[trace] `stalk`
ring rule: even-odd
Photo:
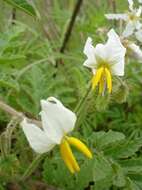
[[[86,108],[86,104],[89,96],[92,89],[92,86],[90,82],[88,86],[88,87],[84,95],[79,102],[74,111],[76,114],[78,119],[77,121],[76,128],[77,131],[80,125],[80,122],[82,117],[81,116],[82,111],[83,112],[85,106]]]

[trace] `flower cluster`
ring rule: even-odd
[[[133,34],[135,34],[136,38],[140,41],[142,42],[142,23],[140,22],[141,18],[140,17],[142,12],[142,8],[140,5],[138,9],[134,8],[134,4],[133,0],[128,0],[129,6],[129,11],[125,13],[113,14],[105,14],[105,15],[107,19],[111,19],[122,20],[126,22],[126,26],[122,34],[123,37],[127,37]]]
[[[84,53],[87,57],[83,65],[91,69],[92,71],[92,89],[97,89],[98,87],[99,94],[104,95],[107,91],[109,95],[112,91],[113,81],[113,76],[118,76],[120,77],[124,75],[126,49],[131,51],[134,57],[139,58],[137,59],[142,60],[142,52],[139,47],[139,46],[127,39],[130,35],[134,34],[139,41],[142,41],[142,23],[140,22],[140,18],[142,10],[141,5],[138,9],[134,8],[134,4],[132,0],[128,0],[129,6],[129,11],[123,14],[107,14],[105,15],[107,19],[111,19],[122,20],[126,22],[126,26],[124,30],[120,36],[112,29],[107,33],[108,39],[105,44],[100,43],[93,47],[92,40],[89,36],[85,44]],[[59,145],[61,155],[66,165],[71,173],[79,172],[80,168],[72,152],[71,146],[77,147],[76,148],[89,158],[92,158],[92,154],[85,144],[78,139],[67,135],[74,129],[77,118],[75,113],[74,113],[63,105],[60,101],[53,97],[50,97],[46,100],[41,100],[41,108],[40,117],[41,115],[42,128],[40,128],[34,124],[28,122],[26,118],[22,121],[21,125],[25,134],[30,145],[36,152],[41,154],[47,152],[51,151],[55,146],[55,145]],[[142,1],[138,0],[141,4]]]
[[[142,62],[142,52],[139,46],[134,42],[129,39],[130,36],[135,37],[136,40],[138,40],[138,42],[142,42],[142,24],[141,19],[142,9],[142,5],[140,4],[139,8],[134,8],[134,4],[133,0],[128,0],[129,9],[126,13],[112,14],[105,14],[105,17],[110,20],[120,20],[124,21],[126,25],[124,30],[121,35],[121,40],[123,44],[126,48],[129,55],[134,57],[135,58],[140,62]],[[142,1],[140,0],[139,1],[139,3],[142,3]]]

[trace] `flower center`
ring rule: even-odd
[[[98,84],[99,86],[99,93],[102,94],[104,92],[106,84],[107,86],[108,92],[111,93],[112,89],[112,78],[111,73],[109,69],[110,68],[104,67],[106,66],[102,66],[98,68],[96,72],[92,79],[92,88],[95,89]]]
[[[128,13],[129,20],[131,21],[135,21],[139,20],[139,18],[136,14],[132,13]]]

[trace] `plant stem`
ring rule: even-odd
[[[61,46],[59,50],[60,53],[64,53],[65,50],[69,40],[71,36],[72,31],[75,23],[75,21],[79,12],[83,2],[83,0],[77,0],[72,13],[70,20],[65,32],[63,40]],[[62,64],[63,63],[61,59],[59,60],[57,60],[56,63],[56,67],[58,67],[58,64]]]
[[[83,2],[83,0],[77,0],[77,1],[74,8],[70,21],[64,36],[63,42],[60,48],[60,52],[63,53],[64,53],[64,51],[71,35],[72,30],[77,16],[79,12],[81,6]]]
[[[24,181],[34,172],[37,167],[37,166],[42,160],[45,156],[47,154],[39,154],[41,155],[37,155],[36,157],[32,162],[24,173],[20,180],[20,181]]]
[[[86,103],[86,100],[92,88],[91,84],[89,84],[87,89],[84,95],[80,100],[75,109],[74,112],[78,115],[82,106],[85,101]]]
[[[4,138],[4,134],[3,132],[0,136],[0,146],[1,154],[4,159],[6,159],[6,154],[5,145]]]
[[[11,24],[14,25],[15,25],[16,15],[16,8],[13,8],[12,11],[12,20]]]
[[[81,114],[85,106],[88,99],[90,93],[92,89],[92,87],[91,82],[88,86],[88,87],[84,95],[79,102],[74,111],[76,114],[78,119],[76,125],[76,129],[77,131],[80,125],[81,118]]]
[[[41,122],[37,120],[33,119],[30,119],[25,116],[24,113],[20,112],[19,112],[9,105],[4,102],[5,101],[0,100],[0,109],[7,113],[16,118],[20,121],[22,121],[25,117],[29,120],[28,121],[33,123],[39,126],[40,128],[41,126]]]

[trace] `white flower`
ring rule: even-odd
[[[142,42],[142,29],[141,29],[136,32],[135,33],[136,39],[141,42]]]
[[[92,158],[92,155],[88,148],[80,141],[76,138],[67,136],[67,134],[73,130],[75,126],[76,118],[76,114],[71,111],[65,107],[64,106],[60,101],[53,97],[50,97],[46,100],[41,100],[41,105],[42,111],[40,112],[42,124],[42,129],[35,125],[36,124],[28,123],[26,119],[24,119],[21,123],[22,128],[25,134],[30,145],[36,152],[41,154],[50,151],[56,144],[60,145],[60,149],[62,157],[67,166],[72,173],[76,172],[80,169],[76,160],[71,150],[70,145],[70,144],[74,146],[84,153],[84,154],[90,158]]]
[[[108,33],[108,42],[107,40],[106,44],[97,44],[96,47],[93,47],[92,43],[92,39],[89,37],[86,42],[84,49],[84,53],[87,57],[87,59],[84,63],[83,65],[92,69],[94,75],[92,79],[92,87],[95,88],[99,83],[99,92],[102,94],[107,83],[107,87],[110,94],[112,90],[112,75],[123,76],[124,74],[124,61],[126,50],[122,44],[119,37],[112,28]]]
[[[140,22],[140,18],[142,10],[142,9],[141,5],[138,9],[135,9],[133,6],[133,0],[128,0],[129,6],[129,10],[128,12],[123,14],[124,13],[116,14],[105,14],[105,17],[108,19],[124,20],[126,22],[126,26],[124,31],[123,32],[122,36],[125,37],[127,37],[131,35],[137,30],[139,30],[142,26],[142,24]]]
[[[142,51],[139,46],[132,42],[128,42],[126,43],[126,47],[128,51],[128,52],[131,56],[135,58],[140,62],[142,62]]]

